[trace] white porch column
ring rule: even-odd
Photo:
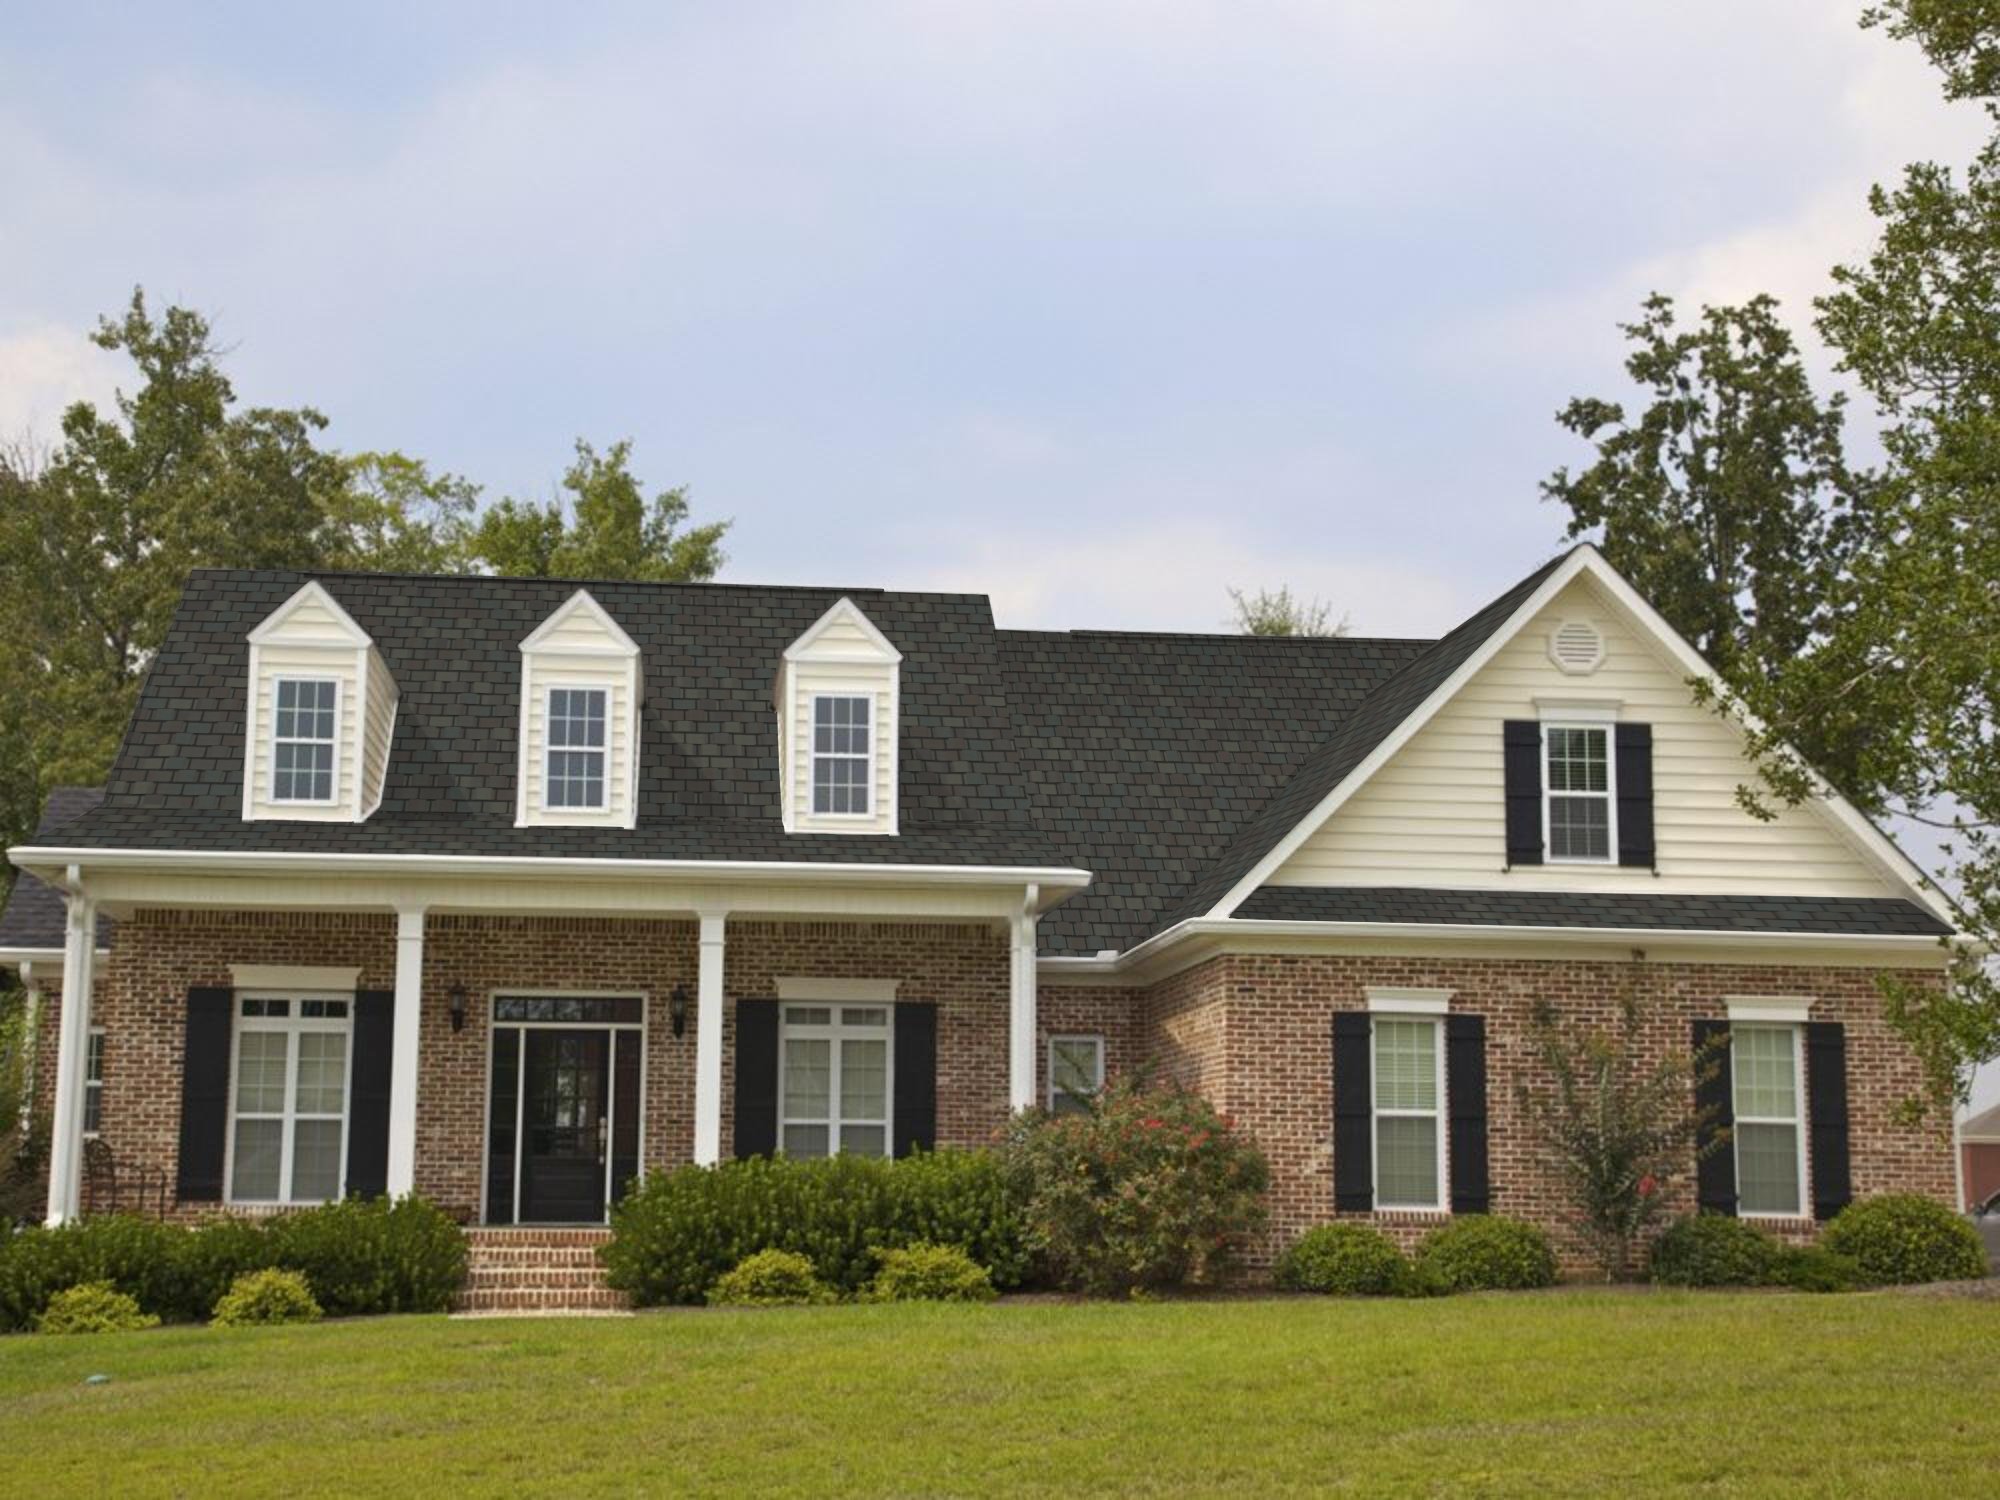
[[[716,1165],[720,1158],[725,936],[726,914],[702,913],[699,918],[699,946],[693,1158],[697,1165]]]
[[[387,1153],[386,1190],[390,1197],[406,1196],[414,1191],[425,910],[422,906],[398,911]]]
[[[88,1045],[94,981],[96,906],[76,888],[77,874],[72,870],[72,891],[68,897],[64,965],[61,988],[55,1093],[51,1118],[50,1173],[46,1222],[53,1226],[73,1220],[80,1215],[83,1130]]]
[[[1009,1107],[1017,1111],[1033,1107],[1037,1101],[1036,888],[1030,887],[1021,913],[1011,919],[1012,935],[1010,950]]]

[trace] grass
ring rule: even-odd
[[[257,1331],[183,1328],[112,1337],[0,1339],[0,1494],[438,1493],[1016,1494],[1137,1493],[1561,1494],[1695,1490],[1717,1494],[1983,1494],[2000,1441],[2000,1303],[1876,1296],[1587,1292],[1409,1302],[1282,1299],[1128,1305],[899,1306],[663,1313],[629,1320],[469,1321],[406,1317]]]

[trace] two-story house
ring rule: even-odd
[[[1878,972],[1941,979],[1953,914],[1881,832],[1832,795],[1756,821],[1734,799],[1752,773],[1737,730],[1691,697],[1704,663],[1594,550],[1582,545],[1534,571],[1438,641],[999,630],[979,595],[225,571],[192,577],[103,792],[60,795],[28,846],[0,942],[40,1000],[41,1070],[54,1121],[49,1218],[59,1222],[149,1180],[175,1215],[417,1190],[479,1225],[598,1223],[637,1174],[767,1151],[886,1153],[987,1143],[1015,1109],[1073,1104],[1114,1071],[1147,1068],[1203,1089],[1259,1140],[1273,1162],[1272,1245],[1338,1215],[1374,1220],[1407,1237],[1450,1213],[1498,1210],[1561,1226],[1556,1186],[1519,1110],[1530,1010],[1544,1000],[1576,1024],[1603,1024],[1634,993],[1659,1050],[1730,1035],[1720,1102],[1734,1135],[1699,1171],[1699,1200],[1801,1236],[1859,1192],[1954,1193],[1951,1142],[1895,1116],[1919,1069],[1882,1014]]]

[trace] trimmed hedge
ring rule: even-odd
[[[1275,1267],[1275,1282],[1279,1289],[1348,1296],[1376,1296],[1402,1293],[1410,1277],[1410,1267],[1399,1248],[1379,1230],[1355,1223],[1331,1223],[1308,1230],[1281,1255]]]
[[[108,1282],[95,1281],[72,1286],[57,1294],[36,1320],[36,1332],[50,1335],[66,1335],[137,1331],[157,1326],[161,1319],[143,1311],[132,1297],[117,1290]]]
[[[960,1248],[925,1243],[879,1252],[880,1267],[866,1294],[867,1300],[878,1302],[924,1301],[987,1302],[996,1296],[989,1273]]]
[[[1857,1201],[1844,1208],[1825,1230],[1821,1243],[1827,1251],[1850,1258],[1869,1281],[1879,1284],[1910,1284],[1935,1281],[1979,1279],[1988,1274],[1987,1258],[1977,1230],[1941,1203],[1912,1194],[1891,1194]]]
[[[1781,1247],[1774,1261],[1772,1274],[1776,1284],[1796,1290],[1817,1293],[1839,1293],[1858,1289],[1868,1284],[1860,1265],[1850,1257],[1828,1249],[1821,1244],[1807,1247]]]
[[[754,1253],[718,1279],[706,1298],[711,1306],[790,1306],[823,1304],[836,1300],[834,1292],[820,1280],[810,1259],[794,1252],[772,1249]]]
[[[322,1318],[322,1309],[299,1272],[272,1268],[242,1274],[215,1305],[212,1324],[219,1327],[270,1325],[313,1322]]]
[[[1776,1239],[1753,1224],[1729,1215],[1700,1213],[1676,1219],[1653,1245],[1650,1262],[1652,1278],[1656,1283],[1690,1287],[1746,1287],[1770,1285],[1775,1282],[1781,1246]]]
[[[845,1155],[824,1159],[754,1158],[651,1175],[612,1210],[613,1237],[601,1252],[609,1283],[643,1305],[702,1303],[722,1275],[756,1252],[774,1248],[804,1255],[834,1290],[851,1295],[863,1290],[877,1273],[877,1252],[925,1243],[957,1247],[989,1270],[995,1287],[1016,1287],[1026,1269],[1021,1227],[994,1159],[986,1153],[947,1150],[891,1160]]]
[[[1432,1278],[1448,1292],[1533,1289],[1551,1286],[1557,1281],[1558,1263],[1546,1232],[1534,1224],[1501,1216],[1474,1214],[1460,1216],[1428,1234],[1418,1245],[1413,1261],[1420,1274]]]
[[[56,1295],[71,1287],[101,1281],[132,1297],[144,1311],[165,1321],[203,1321],[240,1275],[275,1267],[302,1272],[324,1310],[335,1316],[410,1311],[444,1311],[465,1275],[466,1250],[462,1233],[451,1219],[419,1198],[354,1200],[257,1219],[220,1219],[192,1227],[122,1216],[95,1217],[57,1228],[33,1228],[0,1240],[0,1331],[29,1328]]]

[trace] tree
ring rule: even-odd
[[[579,438],[575,459],[561,481],[566,495],[544,505],[507,498],[481,516],[469,544],[474,559],[502,576],[626,579],[661,582],[703,581],[712,578],[725,559],[720,545],[730,521],[687,527],[690,508],[685,488],[666,490],[646,500],[641,483],[629,470],[631,442],[621,439],[602,454]]]
[[[480,491],[477,485],[450,473],[432,474],[423,462],[396,452],[365,452],[345,458],[345,483],[329,494],[323,526],[323,567],[428,574],[466,572],[472,565],[473,520]]]
[[[1227,589],[1234,608],[1234,627],[1242,634],[1271,637],[1337,637],[1345,634],[1349,624],[1344,616],[1336,622],[1331,619],[1331,607],[1317,599],[1295,598],[1287,586],[1274,591],[1261,589],[1252,595],[1234,587]]]
[[[1598,533],[1604,553],[1731,684],[1781,676],[1826,623],[1829,593],[1865,532],[1872,487],[1846,464],[1842,444],[1843,399],[1817,399],[1773,299],[1760,296],[1741,306],[1704,307],[1696,327],[1680,328],[1672,299],[1657,293],[1645,300],[1639,320],[1620,326],[1631,346],[1624,367],[1647,396],[1636,417],[1614,400],[1578,397],[1558,413],[1559,424],[1596,445],[1597,459],[1578,474],[1561,467],[1541,486],[1545,497],[1568,507],[1568,539]]]

